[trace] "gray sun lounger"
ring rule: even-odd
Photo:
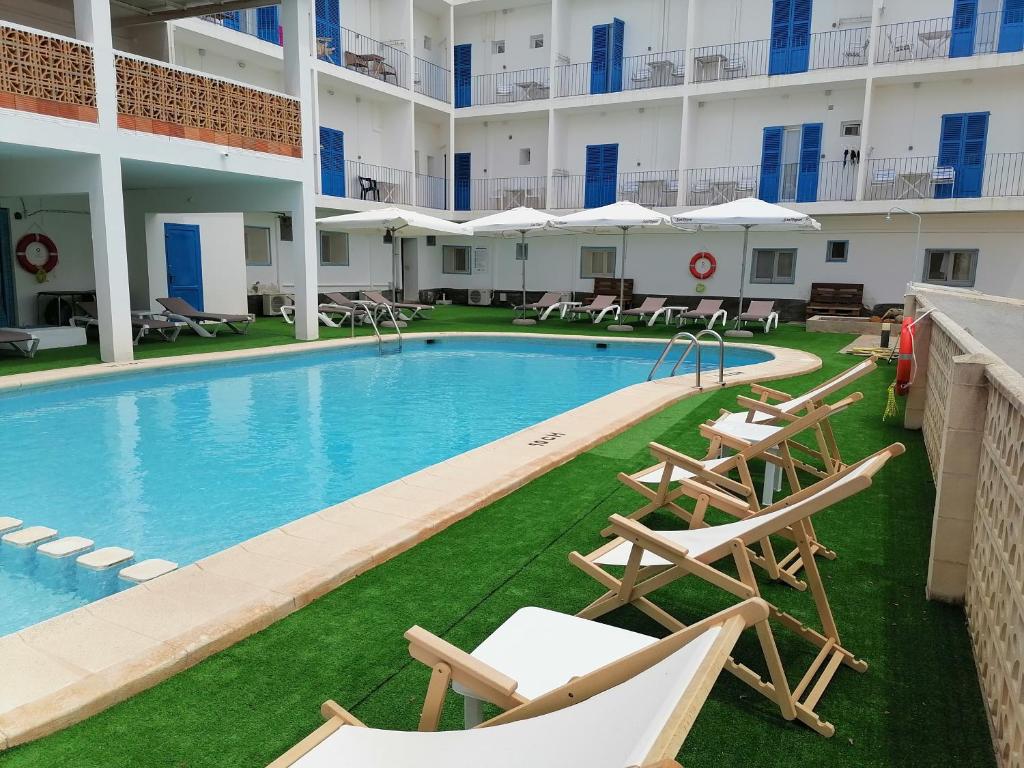
[[[4,329],[0,329],[0,345],[9,346],[22,355],[27,358],[33,358],[39,344],[39,339],[29,333],[20,330]]]
[[[339,293],[324,293],[329,301],[321,303],[317,306],[316,312],[319,322],[328,327],[339,328],[352,318],[363,322],[368,311],[367,307],[356,303]],[[295,304],[284,304],[280,309],[280,313],[287,324],[294,324]]]
[[[679,327],[683,326],[687,320],[704,321],[710,329],[718,319],[724,327],[727,321],[727,313],[722,307],[723,300],[719,299],[702,299],[695,309],[683,312],[679,314]]]
[[[198,311],[189,302],[177,297],[165,297],[156,299],[165,309],[164,313],[170,320],[184,322],[198,335],[211,338],[216,336],[216,331],[209,330],[207,326],[213,326],[224,325],[234,332],[242,335],[246,334],[255,317],[251,314],[223,314]]]
[[[620,314],[620,319],[637,318],[642,322],[650,315],[647,325],[652,328],[660,316],[664,316],[667,324],[673,311],[680,308],[666,307],[667,297],[647,297],[640,306],[626,310],[623,310]]]
[[[770,300],[751,300],[748,305],[747,311],[741,314],[737,318],[737,327],[741,327],[748,322],[763,322],[766,333],[778,325],[778,314],[774,307],[775,302]]]
[[[388,299],[380,291],[363,291],[364,296],[369,300],[379,305],[384,305],[389,306],[394,310],[399,310],[399,315],[404,315],[403,310],[411,311],[412,315],[399,317],[398,319],[409,320],[417,319],[421,312],[432,310],[434,306],[425,304],[406,302],[394,302]]]
[[[587,315],[591,318],[593,323],[598,324],[603,320],[606,314],[613,313],[616,320],[619,316],[620,310],[620,306],[614,303],[616,298],[610,295],[596,295],[589,305],[581,306],[572,308],[571,311],[574,318],[580,315]]]
[[[545,319],[550,314],[551,310],[558,307],[562,302],[562,297],[560,292],[547,292],[537,301],[515,306],[512,308],[516,311],[535,311],[540,319]]]
[[[133,345],[137,345],[139,341],[153,331],[157,333],[167,342],[174,342],[177,338],[184,325],[157,317],[144,317],[132,316],[131,323],[134,331],[133,340]],[[71,324],[79,327],[83,326],[98,326],[98,310],[96,302],[85,301],[75,303],[84,314],[71,318]]]

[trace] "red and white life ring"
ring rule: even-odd
[[[20,238],[16,245],[16,256],[18,263],[26,272],[38,276],[40,272],[49,273],[57,266],[59,259],[58,251],[54,242],[47,236],[40,233],[29,233]],[[45,254],[45,259],[38,261]]]
[[[714,275],[717,267],[717,262],[714,256],[710,252],[702,251],[694,254],[689,263],[689,268],[692,276],[698,280],[705,280]]]
[[[896,380],[896,394],[906,395],[912,382],[914,362],[913,357],[914,337],[913,320],[907,316],[902,323],[900,338]]]

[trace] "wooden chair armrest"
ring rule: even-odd
[[[652,441],[649,446],[650,453],[657,459],[690,472],[699,477],[711,479],[715,479],[721,472],[707,469],[702,461],[693,458],[661,444]],[[733,466],[737,461],[731,456],[715,468],[727,470]]]
[[[641,523],[614,513],[609,519],[610,527],[614,534],[625,540],[639,545],[645,550],[667,559],[676,561],[688,558],[688,550],[661,536]]]
[[[498,699],[492,703],[501,705],[514,697],[518,685],[517,681],[505,675],[441,638],[418,626],[413,626],[404,635],[409,644],[409,652],[412,657],[430,667],[434,667],[441,663],[448,665],[451,669],[452,680],[489,700]]]
[[[332,700],[326,700],[321,707],[321,714],[325,720],[329,720],[333,718],[338,718],[346,724],[361,727],[367,727],[362,722],[344,708]]]
[[[791,421],[797,417],[786,411],[782,410],[776,406],[764,401],[756,400],[742,395],[737,397],[737,401],[740,406],[752,412],[758,412],[766,414],[778,419]]]
[[[756,383],[751,385],[751,391],[762,396],[762,401],[769,398],[779,401],[786,401],[792,399],[793,396],[775,389]]]

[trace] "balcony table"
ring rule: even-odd
[[[931,197],[931,186],[932,172],[929,171],[925,172],[902,172],[898,174],[898,180],[897,199],[923,199]]]
[[[673,72],[676,64],[670,60],[657,60],[646,63],[651,72],[651,86],[668,86],[676,83],[678,79],[673,77]]]
[[[951,30],[945,29],[935,30],[923,31],[918,34],[918,38],[932,56],[944,56],[945,43],[951,38]]]
[[[517,83],[516,84],[518,88],[522,89],[522,100],[534,100],[548,97],[545,91],[547,87],[542,83],[535,81],[526,81]]]
[[[393,203],[396,202],[396,193],[400,191],[400,184],[391,182],[376,180],[376,183],[381,195],[381,202]]]
[[[728,59],[728,57],[721,53],[713,53],[699,56],[695,58],[696,70],[696,82],[702,82],[718,80],[722,79],[723,72]]]

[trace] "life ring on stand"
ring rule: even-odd
[[[702,251],[694,254],[689,263],[689,269],[692,276],[698,280],[705,280],[713,276],[717,268],[717,262],[714,256],[710,252]]]
[[[46,235],[39,233],[29,233],[20,238],[16,245],[16,257],[19,265],[22,269],[38,278],[51,272],[58,265],[59,255],[55,243]],[[32,259],[41,257],[45,252],[45,260],[38,263]]]
[[[914,339],[913,320],[908,317],[903,319],[900,336],[899,351],[896,380],[896,394],[901,395],[906,395],[909,389],[912,380],[914,363]]]

